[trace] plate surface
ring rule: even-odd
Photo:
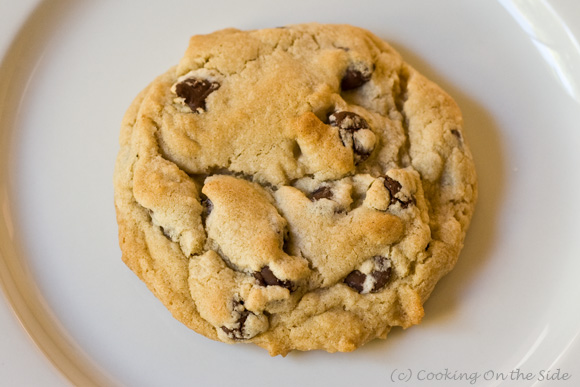
[[[519,385],[571,386],[580,384],[580,253],[577,241],[580,234],[580,129],[580,4],[575,2],[501,0],[497,2],[429,1],[342,1],[188,1],[154,2],[123,1],[79,2],[68,0],[11,2],[0,0],[0,290],[0,385],[123,385],[130,386],[255,385],[403,385],[416,386]],[[139,90],[179,60],[191,35],[233,26],[242,29],[262,28],[309,21],[347,23],[364,27],[393,44],[414,67],[448,91],[463,109],[467,137],[474,155],[480,182],[480,200],[457,268],[441,281],[427,304],[423,323],[406,331],[394,330],[386,341],[375,341],[351,354],[292,353],[285,358],[270,358],[264,350],[248,345],[230,346],[203,338],[178,323],[121,262],[113,204],[112,175],[121,116]]]

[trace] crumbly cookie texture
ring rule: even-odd
[[[294,350],[351,351],[375,338],[385,338],[392,326],[407,328],[422,321],[424,304],[438,280],[455,266],[477,197],[475,168],[465,138],[460,110],[447,94],[408,65],[389,45],[365,30],[345,25],[306,24],[252,31],[229,29],[191,38],[189,47],[178,65],[156,79],[136,97],[123,120],[114,179],[115,201],[123,260],[182,323],[209,338],[230,343],[251,342],[267,349],[273,356]]]

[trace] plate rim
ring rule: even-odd
[[[52,315],[36,286],[32,277],[19,257],[20,252],[16,246],[1,243],[0,248],[0,293],[5,297],[23,328],[46,357],[67,380],[75,385],[113,385],[117,383],[107,375],[105,370],[99,369],[67,335],[65,330],[59,326],[57,318]],[[40,17],[45,18],[47,0],[43,1],[27,17],[6,51],[0,54],[0,83],[9,79],[16,73],[21,73],[14,79],[19,79],[26,70],[18,70],[17,49],[22,46],[31,33],[36,20]],[[14,134],[16,117],[15,109],[9,112],[10,104],[0,104],[0,130],[1,148],[7,148],[11,141],[3,141]],[[5,162],[9,160],[9,152],[3,152],[4,156],[0,157],[0,185],[8,180],[7,174],[10,169]],[[12,235],[5,219],[0,224],[0,239]],[[6,100],[16,82],[11,79],[10,86],[0,93],[0,102]],[[8,193],[2,191],[0,195],[0,203],[10,202]],[[9,213],[3,207],[3,217],[11,217]],[[77,366],[79,361],[86,360],[82,366]]]

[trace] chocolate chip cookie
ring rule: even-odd
[[[139,276],[179,321],[205,336],[228,343],[255,343],[275,355],[295,350],[351,351],[375,338],[385,338],[392,327],[407,328],[422,321],[424,304],[438,280],[455,266],[473,212],[477,194],[475,171],[458,107],[447,94],[408,65],[392,47],[366,30],[344,25],[305,24],[272,29],[245,31],[230,29],[193,37],[180,63],[155,80],[139,94],[124,117],[114,178],[119,237],[124,262]]]

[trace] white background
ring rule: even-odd
[[[351,1],[287,2],[259,1],[171,2],[102,2],[44,1],[0,1],[0,55],[19,59],[17,68],[4,59],[0,73],[12,94],[0,93],[0,127],[2,171],[0,202],[3,223],[13,233],[0,239],[16,246],[21,281],[0,300],[0,386],[61,386],[69,383],[50,363],[56,362],[69,377],[78,378],[78,370],[95,383],[142,386],[169,385],[312,385],[322,377],[339,386],[358,383],[388,386],[394,369],[414,371],[408,385],[435,385],[416,378],[419,371],[481,372],[476,385],[496,385],[483,380],[484,371],[505,372],[518,368],[527,373],[548,369],[571,373],[572,380],[536,384],[544,387],[580,384],[580,302],[578,234],[580,180],[578,171],[580,83],[580,4],[574,1],[429,2]],[[112,202],[112,169],[117,148],[118,127],[126,107],[141,88],[180,59],[190,35],[232,26],[245,29],[311,21],[344,22],[365,27],[392,43],[412,65],[446,89],[457,100],[464,113],[466,132],[476,161],[480,182],[480,200],[458,267],[440,283],[427,305],[424,323],[405,332],[394,330],[388,341],[372,343],[351,354],[308,353],[270,359],[263,350],[249,346],[229,346],[204,339],[176,323],[120,260]],[[19,299],[13,289],[42,294],[34,308],[46,312],[34,318],[24,312],[27,298]],[[47,353],[41,352],[19,323],[7,300],[17,305],[22,322]],[[502,385],[533,385],[522,378]],[[447,381],[436,385],[469,385],[466,381]],[[15,265],[5,244],[2,258]]]

